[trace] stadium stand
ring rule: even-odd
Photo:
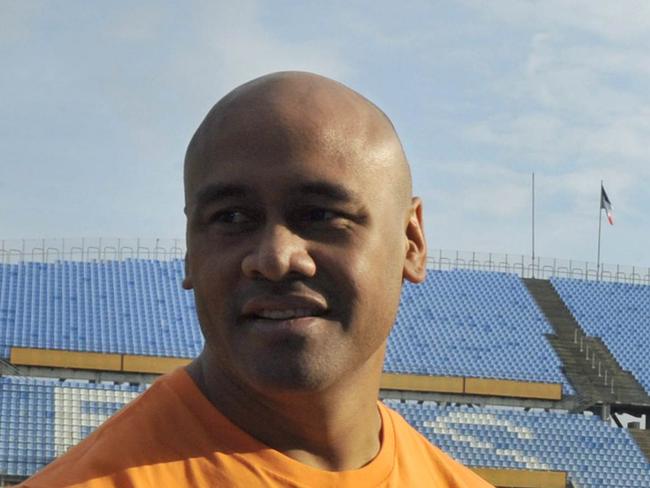
[[[429,439],[469,466],[494,470],[505,478],[496,486],[566,486],[541,482],[528,484],[521,473],[568,474],[569,486],[584,488],[650,487],[650,464],[628,430],[583,410],[588,408],[609,418],[598,389],[585,403],[584,388],[565,374],[572,349],[566,349],[561,361],[550,341],[559,338],[552,305],[540,303],[520,276],[512,272],[452,269],[429,270],[424,285],[405,285],[395,327],[389,339],[382,388],[383,401],[400,412]],[[115,247],[116,259],[39,261],[0,262],[0,368],[6,376],[0,376],[0,484],[28,476],[87,435],[116,410],[146,388],[156,375],[171,370],[198,354],[203,344],[191,293],[181,289],[183,266],[182,259],[117,258],[121,248]],[[595,295],[584,304],[584,317],[613,321],[601,307],[616,301],[617,317],[637,317],[619,325],[619,343],[648,316],[648,285],[624,296],[615,294],[632,286],[610,283],[595,291],[575,291],[575,287],[591,290],[592,282],[552,278],[553,284],[587,333],[595,335],[571,304],[575,294]],[[20,374],[56,374],[62,380],[15,376]],[[631,371],[642,371],[642,355],[635,364],[620,362]],[[568,297],[559,288],[575,281]],[[647,411],[648,405],[635,405],[638,416]],[[65,379],[73,377],[95,378],[94,382]],[[570,332],[566,340],[578,351]],[[643,436],[650,431],[634,429],[634,434]],[[619,360],[622,353],[607,343]]]
[[[7,359],[11,347],[24,347],[105,353],[191,358],[199,353],[203,343],[195,313],[191,293],[181,290],[182,260],[127,259],[123,261],[32,263],[28,262],[0,265],[3,296],[0,306],[0,325],[5,332],[0,337],[0,354]],[[463,376],[560,383],[568,395],[573,389],[560,371],[561,363],[543,335],[553,331],[519,279],[515,274],[458,270],[449,272],[429,271],[424,285],[406,285],[395,327],[390,339],[386,359],[386,372],[428,375]]]
[[[385,403],[398,411],[413,425],[432,441],[461,461],[471,466],[493,468],[566,471],[576,487],[650,487],[650,466],[626,431],[610,426],[595,416],[587,416],[557,411],[526,411],[522,409],[487,407],[445,406],[430,402],[401,401],[386,399]],[[146,386],[100,384],[4,376],[0,380],[0,472],[16,476],[26,476],[36,471],[85,437],[108,417],[141,392]]]
[[[465,270],[437,271],[428,270],[426,282],[419,285],[405,284],[395,326],[389,339],[385,368],[387,372],[433,375],[464,376],[561,383],[566,394],[573,394],[573,389],[561,372],[561,362],[543,334],[554,332],[519,277],[510,273]]]
[[[11,476],[28,476],[47,464],[84,438],[108,417],[144,390],[145,385],[133,386],[129,385],[97,384],[75,381],[65,381],[19,377],[3,376],[0,380],[0,473]]]
[[[650,484],[650,465],[626,430],[610,426],[597,417],[558,411],[529,411],[492,407],[444,406],[431,402],[384,400],[386,404],[400,412],[404,417],[430,440],[459,460],[467,465],[492,467],[566,471],[574,486],[584,488],[647,488]]]
[[[581,327],[588,335],[600,337],[622,367],[631,372],[648,393],[650,393],[650,336],[647,331],[650,320],[650,286],[638,284],[617,283],[560,278],[552,278],[551,282]]]
[[[0,356],[7,358],[11,346],[107,353],[119,353],[154,356],[195,357],[201,350],[203,341],[195,315],[192,295],[181,289],[183,265],[181,260],[160,260],[129,259],[122,261],[62,261],[51,263],[24,262],[0,265],[0,281],[3,292],[0,301],[0,326],[4,333],[0,335]]]

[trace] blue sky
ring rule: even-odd
[[[81,1],[49,2],[0,0],[0,238],[81,237],[183,237],[181,174],[183,154],[189,138],[211,105],[234,86],[267,72],[290,69],[310,70],[342,81],[375,101],[394,120],[412,165],[416,192],[424,199],[429,248],[529,254],[531,245],[531,171],[537,174],[537,255],[595,261],[600,179],[604,181],[614,208],[615,226],[603,225],[603,262],[649,266],[650,218],[650,4],[644,1],[510,0],[482,1],[336,2],[253,1],[223,2],[97,2]]]

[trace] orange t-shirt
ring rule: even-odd
[[[492,486],[432,445],[395,412],[378,403],[383,424],[381,449],[375,459],[360,469],[338,472],[320,470],[303,464],[261,443],[230,422],[202,394],[183,367],[170,374],[161,377],[143,394],[107,421],[83,441],[19,486],[26,488],[48,488],[71,487],[79,488],[146,487],[276,487],[309,488],[421,487],[488,488]]]

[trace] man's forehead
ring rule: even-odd
[[[372,165],[366,165],[342,160],[296,158],[291,160],[260,159],[252,157],[245,160],[229,161],[217,161],[202,165],[201,171],[192,177],[192,183],[186,187],[186,204],[191,207],[219,200],[246,199],[269,202],[294,201],[301,198],[305,198],[334,201],[360,205],[369,204],[389,189],[377,185],[384,175]],[[368,188],[375,188],[372,193],[368,192]]]
[[[226,164],[228,170],[234,172],[245,170],[253,160],[262,172],[289,161],[317,159],[320,165],[338,165],[340,170],[366,171],[369,165],[386,169],[399,167],[399,178],[406,179],[410,196],[410,176],[399,140],[390,122],[380,110],[361,95],[332,80],[309,74],[280,74],[257,79],[236,89],[215,105],[194,135],[187,152],[185,166],[186,200],[195,191],[199,183],[219,165]],[[242,162],[248,163],[238,168]]]
[[[395,157],[395,148],[381,142],[369,143],[351,134],[327,132],[315,134],[279,134],[272,131],[262,134],[235,134],[228,138],[220,138],[199,158],[193,161],[186,174],[186,186],[187,198],[204,186],[212,184],[236,184],[252,191],[272,184],[286,191],[295,188],[315,189],[319,186],[324,187],[357,188],[382,184],[387,177],[398,176],[389,168],[394,165],[390,160]]]
[[[258,94],[228,104],[211,112],[199,129],[188,149],[188,160],[209,158],[220,151],[228,152],[234,157],[255,151],[274,152],[280,159],[299,151],[328,151],[332,153],[368,152],[397,140],[391,127],[383,118],[377,116],[376,110],[365,103],[347,96],[317,91],[301,97],[282,92],[264,97]]]
[[[362,204],[362,196],[357,189],[338,181],[315,180],[309,181],[292,181],[281,187],[266,185],[256,185],[249,181],[238,181],[233,182],[216,182],[204,184],[198,188],[194,196],[194,202],[199,206],[213,202],[234,199],[259,198],[262,193],[271,191],[283,197],[291,198],[300,197],[314,197],[346,203],[357,204]]]

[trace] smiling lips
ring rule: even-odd
[[[317,315],[317,313],[315,310],[305,309],[295,309],[277,310],[273,310],[263,309],[254,315],[261,318],[276,320],[282,320],[298,318]]]
[[[315,317],[324,315],[327,311],[327,306],[325,300],[321,296],[315,295],[293,295],[275,296],[271,295],[254,297],[246,302],[242,310],[244,319],[261,319],[267,321],[288,321],[308,317]]]

